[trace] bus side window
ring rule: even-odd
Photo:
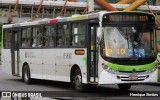
[[[30,48],[32,45],[32,37],[31,39],[32,29],[31,28],[27,28],[27,48]]]
[[[49,43],[47,38],[45,39],[45,43],[44,47],[49,47]]]
[[[53,47],[54,46],[55,32],[55,24],[54,26],[48,25],[46,26],[44,26],[43,29],[43,39],[41,40],[42,42],[40,43],[44,44],[42,46],[46,48],[47,47]]]
[[[58,39],[57,44],[58,47],[60,47],[64,45],[63,39],[59,38],[61,39]]]
[[[43,36],[42,32],[43,34],[42,30],[42,26],[35,26],[37,27],[33,28],[33,34],[36,34],[34,35],[33,36],[33,41],[34,45],[32,46],[38,47],[38,48],[43,46]]]
[[[25,39],[23,37],[22,39],[22,46],[20,47],[26,47]]]
[[[22,36],[21,34],[22,38],[21,42],[22,40],[21,46],[22,48],[26,48],[27,47],[26,43],[27,39],[26,36],[27,32],[26,29],[23,29],[22,31]]]
[[[72,37],[71,35],[72,39],[71,37],[72,41],[72,46],[80,47],[84,47],[85,45],[85,32],[86,30],[85,23],[75,23],[77,24],[72,24]]]
[[[55,46],[59,47],[63,47],[62,46],[64,47],[69,46],[69,37],[70,39],[69,32],[69,24],[62,24],[58,25],[58,34],[56,34],[56,41],[57,45]]]
[[[6,30],[5,33],[4,37],[4,41],[5,45],[4,43],[5,48],[10,48],[11,46],[12,32],[11,34],[9,30]]]

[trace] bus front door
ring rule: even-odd
[[[96,36],[97,36],[96,34],[98,26],[97,24],[90,24],[88,28],[89,28],[88,31],[89,32],[88,37],[88,44],[87,49],[88,47],[87,54],[87,60],[88,58],[87,65],[88,65],[87,70],[87,74],[88,72],[87,77],[87,81],[90,82],[96,82],[96,83],[98,82],[97,78],[98,74],[98,70],[97,66],[98,66],[97,54],[98,56],[97,51],[97,43]]]
[[[12,31],[13,36],[12,39],[11,52],[11,58],[12,64],[11,62],[12,66],[12,75],[17,76],[19,76],[19,37],[18,39],[19,35],[19,32],[21,31],[13,30]]]

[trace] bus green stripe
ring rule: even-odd
[[[133,66],[129,65],[121,65],[110,63],[107,64],[108,67],[114,70],[121,71],[132,71],[134,68],[136,71],[140,71],[149,70],[155,67],[156,65],[156,64],[154,61],[153,63],[141,65],[137,65]]]

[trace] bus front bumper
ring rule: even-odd
[[[154,72],[150,73],[145,72],[137,73],[124,73],[118,72],[117,74],[113,74],[109,73],[104,70],[100,73],[99,82],[97,83],[102,84],[115,84],[130,83],[148,83],[157,82],[158,78],[158,67]]]

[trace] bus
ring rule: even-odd
[[[156,31],[157,39],[157,50],[158,52],[157,59],[158,73],[158,81],[160,81],[160,27],[157,27]]]
[[[113,84],[117,85],[121,89],[126,90],[130,89],[132,85],[144,83],[157,82],[158,68],[156,64],[157,53],[156,46],[156,39],[155,16],[149,13],[132,11],[127,12],[119,11],[108,12],[106,11],[100,11],[81,15],[74,15],[70,17],[60,17],[52,19],[45,19],[37,21],[3,25],[2,43],[2,70],[7,73],[16,76],[22,77],[23,81],[28,84],[32,83],[32,79],[39,79],[60,81],[73,83],[77,91],[82,91],[86,89],[88,85],[102,85]]]

